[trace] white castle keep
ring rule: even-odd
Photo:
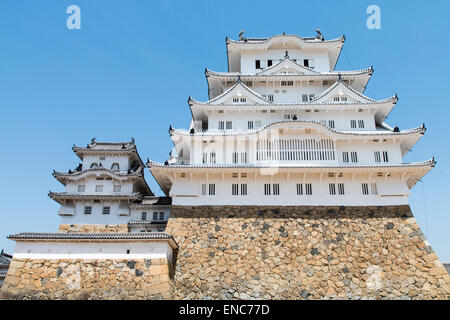
[[[188,102],[192,116],[189,130],[169,128],[169,132],[175,146],[165,164],[149,161],[148,167],[166,195],[171,197],[174,205],[284,205],[288,206],[305,205],[396,205],[407,204],[410,190],[435,164],[434,159],[412,163],[403,163],[403,158],[425,132],[425,125],[409,130],[400,130],[385,123],[386,118],[398,101],[397,95],[383,100],[375,100],[363,94],[374,68],[351,71],[336,71],[335,67],[346,37],[326,41],[320,33],[315,37],[302,37],[284,34],[265,38],[246,38],[241,35],[238,41],[226,38],[228,72],[216,72],[206,69],[205,73],[208,85],[209,100],[203,103],[189,97]]]

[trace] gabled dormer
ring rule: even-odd
[[[189,98],[188,103],[192,106],[193,104],[202,105],[244,105],[242,104],[251,105],[267,105],[272,103],[270,101],[248,87],[238,78],[238,80],[235,85],[234,85],[224,92],[215,98],[205,102],[200,102],[194,99]]]
[[[380,103],[397,100],[396,96],[383,100],[375,100],[366,96],[355,90],[346,84],[340,79],[330,87],[318,95],[313,98],[310,103],[313,104],[367,104]]]

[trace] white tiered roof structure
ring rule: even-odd
[[[98,142],[94,139],[85,147],[73,146],[73,151],[82,161],[76,169],[65,172],[53,172],[53,176],[66,187],[66,192],[50,192],[49,196],[61,205],[57,213],[61,216],[61,224],[76,225],[94,225],[98,224],[113,225],[129,225],[131,231],[163,231],[170,213],[170,199],[162,197],[155,197],[146,182],[144,176],[145,165],[139,155],[133,138],[130,142]]]
[[[381,100],[375,100],[364,95],[364,91],[373,71],[372,67],[354,71],[334,71],[344,42],[345,36],[332,40],[325,40],[320,33],[315,37],[306,38],[285,34],[259,39],[240,37],[238,41],[226,38],[228,65],[228,72],[216,72],[206,69],[205,74],[208,82],[209,100],[204,103],[189,97],[188,102],[192,116],[189,130],[174,129],[170,126],[169,132],[174,145],[170,158],[164,164],[151,161],[147,162],[151,172],[167,196],[171,196],[173,205],[390,205],[407,204],[410,190],[435,164],[434,159],[422,162],[404,163],[403,158],[425,132],[425,125],[403,131],[385,124],[385,120],[398,101],[397,95]]]

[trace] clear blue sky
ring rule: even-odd
[[[347,39],[336,70],[359,69],[374,65],[375,72],[365,93],[375,99],[390,97],[397,92],[401,99],[388,119],[389,124],[404,129],[416,127],[424,122],[429,130],[404,161],[426,160],[435,155],[438,165],[413,190],[410,199],[414,215],[442,261],[450,262],[449,168],[450,108],[448,103],[450,58],[449,1],[272,1],[136,1],[41,0],[37,1],[5,0],[0,3],[0,132],[1,136],[0,233],[0,247],[12,252],[15,244],[5,238],[8,234],[26,231],[56,231],[59,223],[58,204],[47,197],[47,191],[63,191],[64,187],[51,176],[52,169],[63,171],[76,166],[80,160],[71,151],[72,144],[86,145],[92,137],[107,141],[126,140],[134,136],[142,157],[164,162],[172,146],[167,130],[170,124],[182,128],[188,127],[190,115],[187,103],[188,95],[203,101],[207,98],[207,86],[204,74],[205,67],[218,71],[227,71],[225,36],[237,38],[238,31],[244,29],[249,37],[267,36],[284,32],[306,36],[314,35],[314,28],[320,28],[327,39],[345,34]],[[67,30],[66,25],[66,9],[71,3],[81,7],[81,30]],[[381,30],[367,30],[366,25],[366,9],[372,3],[381,7]],[[162,193],[147,171],[147,180],[154,192]]]

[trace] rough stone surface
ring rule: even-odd
[[[0,292],[0,298],[5,299],[125,299],[172,299],[172,280],[169,276],[169,267],[166,259],[138,260],[78,260],[61,259],[57,260],[21,259],[13,259],[6,278]]]
[[[173,206],[166,232],[173,235],[180,247],[175,270],[173,298],[178,299],[387,299],[449,299],[450,278],[438,258],[430,247],[426,245],[424,237],[411,213],[409,206],[373,207],[240,207],[215,206],[195,207]]]
[[[127,224],[111,225],[100,224],[92,225],[76,225],[60,224],[58,232],[65,233],[125,233],[129,232]]]

